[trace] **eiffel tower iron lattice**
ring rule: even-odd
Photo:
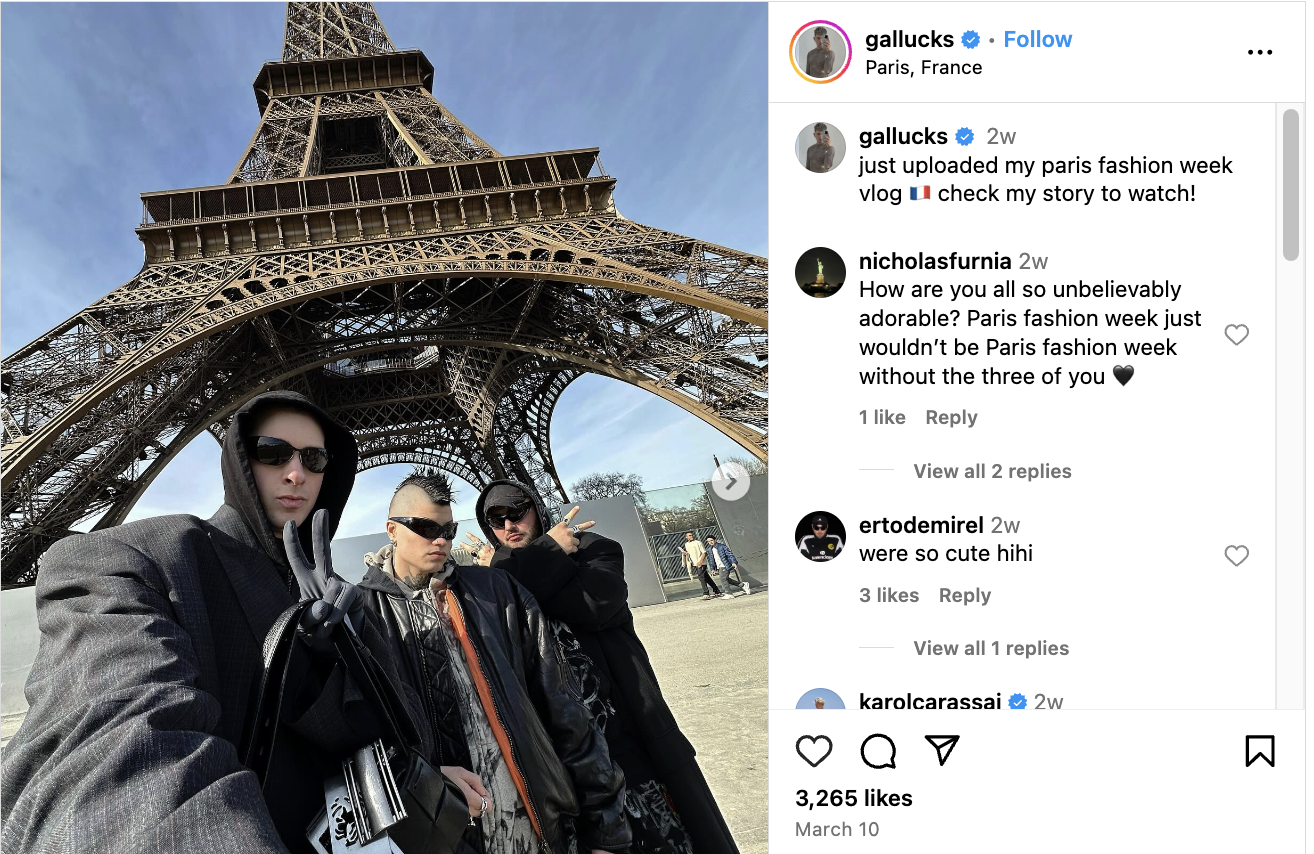
[[[253,395],[269,388],[297,389],[323,404],[352,429],[361,445],[361,470],[394,463],[434,464],[478,486],[503,475],[533,483],[546,497],[567,500],[553,462],[548,423],[564,389],[584,372],[607,376],[651,391],[720,430],[762,460],[767,454],[767,259],[627,220],[612,200],[617,181],[604,170],[596,148],[506,157],[449,112],[432,94],[433,67],[421,51],[396,51],[370,3],[288,3],[282,61],[265,63],[254,85],[261,121],[225,185],[142,194],[144,265],[135,277],[6,358],[1,371],[4,586],[33,583],[43,551],[80,521],[103,511],[96,528],[119,524],[163,467],[202,430],[221,438],[231,412]]]

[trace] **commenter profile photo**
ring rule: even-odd
[[[796,705],[796,709],[844,709],[845,705],[842,699],[836,692],[822,688],[814,688],[804,693],[799,699]]]
[[[828,122],[814,122],[804,126],[796,137],[795,146],[795,153],[801,165],[811,172],[821,174],[833,171],[839,167],[846,152],[846,142],[838,127]]]
[[[813,247],[800,255],[795,267],[795,279],[802,292],[812,297],[825,298],[838,292],[844,283],[846,275],[846,267],[839,253],[827,247]]]
[[[813,562],[827,562],[837,557],[843,551],[845,533],[843,523],[834,515],[825,511],[816,511],[805,516],[796,527],[795,537],[800,554],[806,559]]]

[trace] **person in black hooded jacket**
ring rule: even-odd
[[[479,550],[479,563],[508,573],[531,593],[549,618],[564,628],[557,636],[582,685],[591,712],[604,730],[611,754],[627,780],[626,809],[633,835],[632,854],[737,854],[737,846],[697,762],[694,748],[681,731],[664,698],[646,651],[637,634],[627,600],[623,551],[619,543],[589,531],[591,521],[572,525],[574,510],[560,523],[551,526],[544,503],[531,489],[515,481],[497,480],[485,487],[476,502],[475,515],[488,542]]]
[[[278,616],[300,597],[281,539],[285,523],[296,522],[303,552],[312,554],[308,519],[319,508],[327,511],[330,532],[337,527],[355,479],[356,441],[344,427],[300,394],[270,391],[239,407],[225,436],[221,460],[225,502],[208,521],[185,515],[162,516],[60,540],[44,554],[36,586],[41,645],[25,688],[30,710],[4,755],[2,848],[6,851],[235,852],[246,854],[311,850],[303,834],[324,799],[322,779],[335,769],[335,757],[378,736],[375,718],[332,657],[310,655],[285,692],[284,726],[263,787],[238,756],[253,710],[262,664],[262,643]],[[377,660],[395,674],[395,666],[374,627],[356,625]]]

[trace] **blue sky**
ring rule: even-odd
[[[250,85],[263,62],[281,57],[284,4],[5,4],[0,7],[0,352],[6,355],[137,274],[143,254],[132,229],[140,223],[142,192],[218,184],[228,177],[260,118]],[[618,179],[617,206],[628,218],[758,254],[766,255],[766,4],[384,4],[379,15],[398,49],[423,49],[435,68],[434,93],[453,113],[504,154],[598,146],[607,171]],[[742,455],[740,447],[672,404],[622,383],[589,375],[571,384],[558,406],[551,431],[559,473],[566,484],[594,471],[616,469],[641,473],[649,489],[709,479],[713,456]],[[208,516],[221,502],[217,444],[203,434],[178,456],[141,498],[130,519],[176,511]],[[339,535],[377,531],[391,489],[408,469],[393,465],[361,474]],[[467,485],[456,516],[465,516],[476,492]]]

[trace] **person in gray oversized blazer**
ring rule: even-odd
[[[304,552],[311,555],[309,518],[318,509],[328,510],[330,531],[336,529],[354,481],[358,450],[350,432],[300,394],[274,391],[254,398],[237,411],[225,438],[221,461],[225,502],[209,521],[186,515],[163,516],[62,539],[44,555],[36,584],[40,647],[25,690],[31,709],[4,754],[0,803],[3,851],[216,852],[248,854],[309,850],[304,830],[323,800],[323,781],[342,752],[376,737],[374,719],[332,657],[310,655],[285,692],[284,726],[263,789],[238,757],[260,677],[262,641],[277,618],[300,595],[281,542],[283,524],[295,521]],[[390,653],[368,623],[359,631],[380,662],[393,670]]]

